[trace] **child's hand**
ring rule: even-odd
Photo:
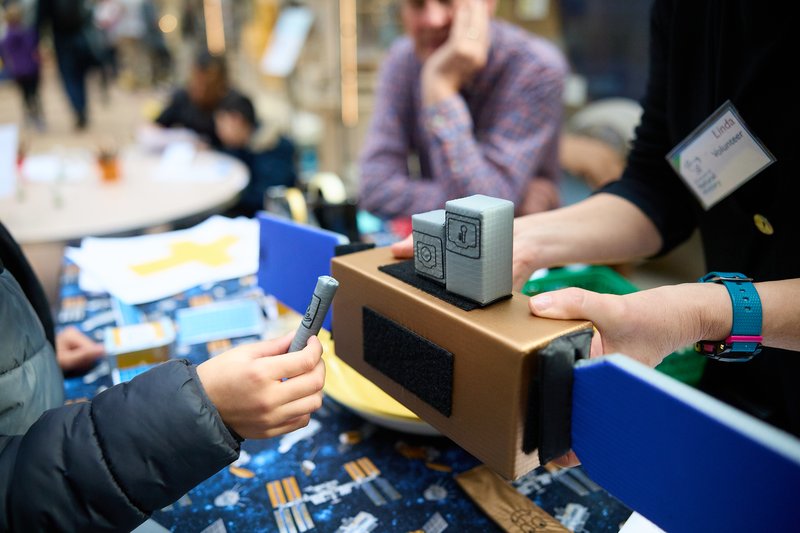
[[[58,363],[62,370],[66,372],[84,369],[92,365],[96,360],[105,354],[103,345],[95,342],[73,326],[69,326],[56,335],[56,354]]]
[[[288,336],[278,339],[239,346],[205,362],[196,369],[207,394],[218,410],[224,422],[241,436],[247,438],[268,438],[290,432],[308,425],[310,414],[321,406],[325,372],[321,344],[315,335],[310,338],[306,347],[298,352],[286,353],[292,337]]]

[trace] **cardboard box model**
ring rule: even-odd
[[[467,311],[379,269],[386,266],[401,266],[386,247],[334,258],[331,273],[341,284],[334,303],[333,327],[337,355],[404,405],[502,476],[514,479],[539,466],[542,444],[555,433],[566,434],[566,441],[558,444],[556,454],[569,448],[569,417],[562,414],[571,407],[571,386],[557,379],[542,379],[542,370],[554,367],[548,354],[556,353],[562,359],[560,376],[571,379],[573,359],[587,355],[592,326],[587,321],[561,321],[538,318],[530,314],[527,297],[519,293],[488,306]],[[567,420],[566,427],[555,428],[545,420],[552,409],[560,410],[556,419]],[[443,290],[440,285],[415,275],[412,259],[412,277]]]

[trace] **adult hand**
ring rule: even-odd
[[[592,340],[591,357],[619,352],[630,356],[651,367],[658,365],[666,355],[706,337],[708,331],[718,331],[718,324],[726,324],[729,332],[732,319],[730,302],[724,288],[714,284],[682,284],[671,286],[665,286],[621,296],[596,293],[576,288],[570,288],[541,294],[530,298],[529,306],[533,314],[542,317],[564,319],[585,319],[591,321],[598,330]]]
[[[704,311],[716,317],[721,323],[732,320],[730,306],[725,289],[716,284],[685,284],[662,287],[621,296],[595,293],[581,289],[571,288],[545,293],[532,297],[528,302],[533,315],[550,318],[591,320],[597,330],[592,340],[590,352],[591,357],[620,352],[654,368],[668,354],[704,338],[713,338],[714,325],[702,316]],[[580,462],[574,451],[570,452],[552,462],[564,467],[577,466]],[[698,308],[693,308],[693,302],[699,302]]]
[[[447,41],[426,60],[422,74],[422,89],[424,102],[429,105],[445,99],[457,93],[462,86],[479,70],[485,66],[488,57],[489,41],[489,10],[484,0],[457,0],[454,6],[453,20]]]
[[[105,353],[103,345],[99,344],[83,334],[80,330],[73,326],[70,326],[59,332],[56,336],[56,355],[58,364],[64,372],[76,371],[87,368]]]
[[[394,257],[398,259],[405,259],[412,258],[414,254],[413,251],[413,233],[401,241],[392,244],[390,248]]]
[[[225,423],[241,436],[247,438],[268,438],[290,432],[308,425],[310,414],[322,406],[322,392],[325,376],[325,367],[322,358],[322,347],[316,336],[312,336],[303,350],[286,354],[293,336],[289,335],[279,339],[242,345],[210,359],[198,366],[197,371],[207,394],[216,407]]]
[[[537,214],[533,214],[515,218],[513,224],[512,263],[512,282],[514,290],[520,291],[535,270],[551,266],[542,262],[537,253],[539,246],[537,240]]]

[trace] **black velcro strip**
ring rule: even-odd
[[[408,260],[388,265],[380,266],[379,270],[440,299],[465,311],[469,311],[490,305],[498,301],[498,299],[484,305],[480,304],[451,292],[447,291],[444,286],[427,278],[417,275],[414,266],[414,259]],[[508,296],[501,298],[501,300],[512,296],[509,294]]]
[[[537,353],[538,373],[531,380],[530,384],[523,439],[523,451],[528,454],[538,447],[541,465],[568,452],[571,447],[571,422],[573,371],[575,360],[588,357],[593,330],[586,330],[556,339]]]
[[[452,414],[453,369],[454,363],[453,354],[394,321],[367,307],[363,307],[363,349],[365,361],[447,417]]]

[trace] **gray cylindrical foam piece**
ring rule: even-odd
[[[339,284],[337,280],[330,276],[323,275],[319,277],[310,302],[302,321],[290,346],[289,352],[293,352],[301,350],[305,347],[309,338],[313,335],[317,335],[320,330],[333,299]]]

